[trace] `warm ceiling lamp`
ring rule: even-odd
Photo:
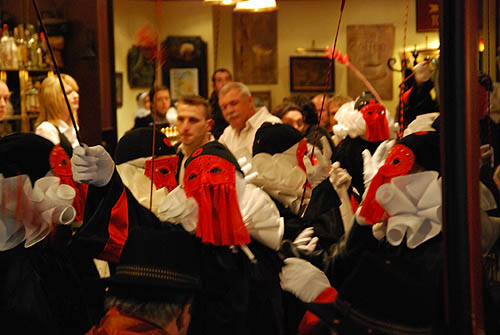
[[[237,0],[203,0],[204,3],[214,5],[233,5],[237,3],[239,1]]]
[[[234,11],[244,11],[255,12],[270,11],[275,10],[277,9],[276,0],[248,0],[244,1],[238,1],[234,9]]]

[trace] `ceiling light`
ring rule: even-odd
[[[239,1],[237,0],[204,0],[202,1],[206,4],[215,5],[233,5],[237,3]]]
[[[255,12],[270,11],[275,10],[277,9],[276,0],[247,0],[245,1],[241,1],[237,2],[236,6],[233,11],[242,11]]]

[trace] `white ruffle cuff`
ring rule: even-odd
[[[380,229],[385,227],[385,235],[388,242],[394,246],[401,244],[406,234],[406,243],[408,247],[412,249],[416,247],[439,234],[442,228],[442,208],[441,181],[436,171],[427,171],[393,178],[390,183],[385,184],[379,187],[376,194],[376,200],[385,210],[388,214],[389,218],[386,225],[380,225],[374,228],[374,236],[380,238],[383,233]]]

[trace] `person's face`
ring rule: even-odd
[[[164,117],[166,114],[171,105],[171,100],[170,95],[168,90],[161,90],[156,92],[154,96],[154,110],[157,115]]]
[[[144,107],[146,110],[150,110],[151,108],[151,102],[149,96],[147,96],[143,99],[144,103]]]
[[[250,95],[247,99],[237,88],[233,88],[224,95],[219,96],[219,104],[223,115],[225,119],[230,125],[234,129],[237,131],[241,131],[244,127],[246,122],[253,114],[254,110],[252,98]]]
[[[319,116],[319,112],[320,112],[323,101],[323,96],[321,95],[317,95],[310,101],[312,101]]]
[[[321,114],[319,111],[317,114],[319,120],[320,118],[320,126],[327,128],[330,126],[330,119],[328,111],[324,108]]]
[[[287,124],[291,126],[300,132],[303,132],[305,126],[304,125],[304,120],[303,116],[301,112],[297,110],[291,110],[289,111],[283,115],[281,119],[284,124]]]
[[[213,87],[214,91],[219,92],[221,88],[231,81],[231,77],[229,73],[224,71],[222,72],[217,72],[214,76]]]
[[[211,129],[213,121],[212,119],[206,119],[206,114],[204,106],[198,105],[189,105],[180,103],[177,108],[177,121],[176,125],[180,136],[180,140],[183,145],[191,147],[199,147],[207,142],[210,135],[208,135]]]
[[[329,119],[329,123],[330,127],[332,127],[338,123],[336,119],[335,120],[335,115],[338,110],[341,107],[332,103],[331,103],[328,108]]]
[[[71,86],[67,85],[65,85],[65,91],[69,102],[73,113],[75,113],[78,111],[79,107],[79,95],[78,91],[74,90]]]
[[[10,93],[8,88],[6,84],[2,82],[0,82],[0,119],[1,121],[4,117],[7,111],[10,97]]]

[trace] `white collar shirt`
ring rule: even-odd
[[[230,126],[227,126],[218,141],[227,146],[234,156],[238,159],[245,156],[249,160],[252,156],[252,150],[255,134],[262,124],[266,122],[277,123],[281,123],[280,119],[270,113],[265,106],[257,111],[254,115],[247,120],[243,129],[239,132],[234,129]]]

